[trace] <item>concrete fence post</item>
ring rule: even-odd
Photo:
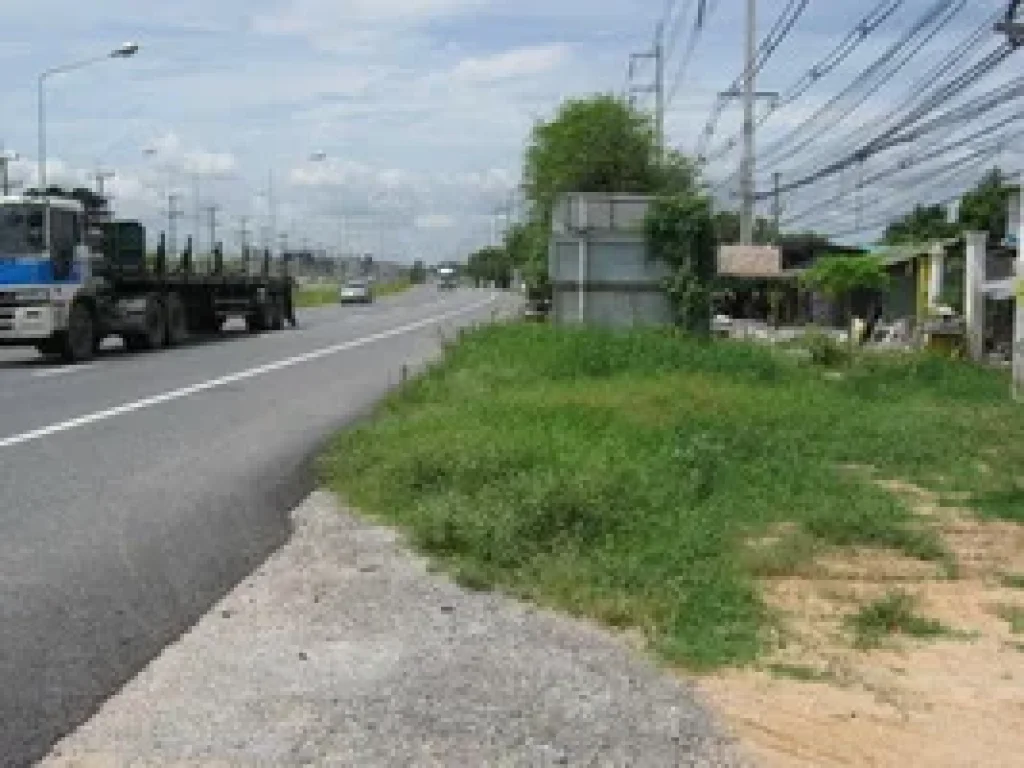
[[[943,289],[943,285],[945,254],[944,245],[937,243],[932,246],[929,258],[928,305],[929,309],[934,309],[940,302]]]
[[[1011,350],[1012,370],[1012,395],[1019,401],[1024,393],[1024,300],[1016,298],[1020,291],[1019,282],[1024,276],[1024,230],[1024,195],[1019,189],[1010,202],[1011,209],[1008,222],[1016,229],[1012,233],[1016,238],[1016,256],[1013,274],[1014,311],[1013,318],[1013,337]]]
[[[985,309],[983,288],[985,280],[986,262],[987,232],[966,232],[964,236],[966,245],[965,293],[964,300],[965,329],[968,350],[971,360],[980,361],[983,356],[984,322]]]

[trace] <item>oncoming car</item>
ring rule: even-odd
[[[357,303],[370,303],[373,299],[371,286],[367,280],[350,280],[341,287],[339,295],[340,304]]]

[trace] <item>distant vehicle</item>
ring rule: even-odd
[[[250,331],[280,330],[286,320],[295,325],[292,296],[294,282],[287,272],[272,275],[269,254],[264,254],[262,274],[227,270],[219,244],[214,248],[212,269],[203,273],[193,270],[191,237],[176,264],[171,264],[162,233],[154,261],[147,259],[146,230],[138,221],[114,220],[105,199],[89,190],[51,187],[44,191],[28,190],[24,195],[0,196],[0,346],[36,347],[44,356],[60,356],[69,363],[91,359],[107,336],[120,336],[129,352],[180,345],[192,334],[217,334],[231,318],[244,319]]]
[[[341,304],[356,303],[371,303],[373,298],[369,281],[360,279],[361,280],[351,280],[345,283],[341,288],[339,294],[339,300]]]
[[[437,274],[437,285],[439,290],[454,290],[458,284],[458,275],[455,267],[446,265],[438,267]]]

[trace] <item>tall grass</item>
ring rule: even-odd
[[[474,330],[449,349],[445,361],[389,399],[372,422],[338,437],[322,462],[327,482],[360,506],[406,528],[418,546],[442,559],[465,584],[479,588],[496,587],[619,626],[640,627],[667,659],[696,668],[744,662],[759,654],[774,622],[759,592],[758,579],[795,566],[822,547],[859,545],[891,548],[928,561],[949,559],[937,535],[900,500],[840,466],[857,463],[948,490],[985,491],[985,479],[1023,459],[1022,418],[1006,400],[1001,376],[950,361],[921,358],[855,363],[839,381],[825,378],[819,369],[763,347],[734,343],[698,343],[670,331],[609,332],[517,324]],[[983,455],[993,473],[979,476],[975,462]],[[779,530],[787,532],[763,545],[754,543]]]

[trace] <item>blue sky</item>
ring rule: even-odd
[[[157,226],[167,189],[179,191],[190,215],[196,179],[202,203],[218,202],[222,226],[235,230],[243,214],[256,229],[265,221],[267,176],[274,173],[280,228],[320,244],[386,251],[397,258],[447,258],[489,239],[493,209],[504,202],[518,181],[522,151],[534,116],[549,116],[565,96],[623,88],[628,54],[646,47],[666,0],[523,0],[514,3],[477,0],[141,0],[39,0],[0,10],[0,62],[5,76],[0,140],[23,156],[14,174],[32,182],[36,151],[35,78],[42,69],[109,49],[128,39],[143,46],[135,60],[107,62],[51,81],[48,90],[50,175],[80,182],[98,165],[118,173],[111,183],[120,211]],[[741,71],[743,2],[720,0],[669,112],[669,140],[690,152],[717,94]],[[833,46],[877,0],[813,0],[793,33],[763,73],[761,87],[783,89]],[[767,124],[762,139],[766,142],[825,101],[935,0],[906,0],[902,9],[842,70]],[[911,77],[1003,1],[973,0],[897,84],[905,89]],[[867,104],[857,119],[870,119],[900,95],[898,87]],[[762,0],[760,30],[766,31],[784,5],[784,0]],[[689,16],[682,18],[667,72],[674,81]],[[727,138],[738,126],[738,109],[724,112],[717,135]],[[719,179],[736,165],[732,156],[708,170]],[[325,151],[327,160],[311,164],[309,154]],[[678,12],[692,10],[691,0],[678,0]]]

